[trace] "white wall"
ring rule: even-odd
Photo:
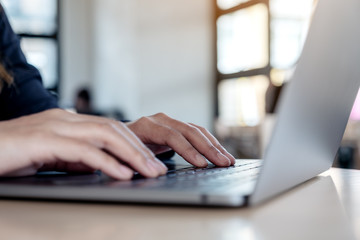
[[[139,111],[139,105],[141,81],[138,73],[142,70],[138,68],[136,50],[137,45],[136,26],[136,1],[132,0],[94,0],[95,7],[94,18],[94,67],[94,92],[97,107],[103,109],[119,108],[123,110],[128,119],[134,119]]]
[[[212,122],[212,84],[213,78],[212,71],[212,19],[211,0],[174,0],[168,1],[154,0],[64,0],[63,8],[64,16],[68,19],[63,19],[63,83],[61,89],[61,103],[66,104],[71,103],[77,87],[87,83],[93,88],[96,106],[102,109],[121,108],[129,119],[135,119],[143,115],[148,115],[158,112],[164,112],[180,120],[189,121],[211,128]]]
[[[92,5],[90,4],[93,0],[61,0],[60,34],[61,48],[61,68],[60,103],[67,108],[73,104],[75,93],[79,87],[90,85],[92,78],[92,46],[92,29],[91,25],[92,13]]]

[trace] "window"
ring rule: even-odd
[[[296,0],[298,1],[290,0],[270,0],[270,8],[272,16],[271,23],[271,66],[275,68],[282,69],[290,68],[295,65],[300,55],[307,31],[313,6],[313,0]]]
[[[224,124],[228,126],[255,126],[259,123],[265,112],[261,110],[265,108],[265,100],[264,96],[269,83],[267,76],[260,75],[256,76],[238,78],[221,81],[218,87],[219,97],[219,120]]]
[[[2,0],[2,3],[7,13],[12,26],[14,30],[21,38],[21,46],[27,58],[28,62],[38,68],[42,75],[44,84],[46,88],[57,91],[59,78],[59,54],[58,31],[59,27],[58,16],[58,0]]]
[[[266,89],[270,83],[275,86],[281,86],[292,72],[300,55],[307,31],[315,0],[216,0],[216,15],[216,57],[217,75],[215,93],[217,97],[217,116],[221,124],[240,126],[255,126],[259,124],[265,114],[265,99]]]
[[[268,55],[266,54],[268,51],[268,14],[267,7],[263,4],[257,4],[248,8],[242,9],[219,17],[217,21],[217,40],[218,44],[217,49],[218,53],[218,70],[224,74],[229,74],[252,69],[265,67],[268,63]]]

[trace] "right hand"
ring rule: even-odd
[[[121,180],[131,179],[135,170],[146,177],[156,177],[166,173],[167,169],[163,163],[157,159],[153,153],[130,131],[126,125],[120,122],[104,118],[70,113],[60,109],[54,109],[8,121],[0,122],[0,176],[25,176],[32,175],[39,171],[48,170],[74,172],[100,170],[111,177]]]

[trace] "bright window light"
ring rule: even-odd
[[[255,126],[260,123],[265,114],[265,95],[269,82],[268,78],[265,76],[255,76],[253,77],[249,77],[236,79],[224,80],[218,85],[219,99],[219,120],[226,125]]]
[[[268,64],[268,12],[267,7],[263,4],[258,4],[220,17],[217,22],[218,36],[218,44],[217,48],[218,52],[218,69],[221,73],[226,74],[247,70],[264,67]]]

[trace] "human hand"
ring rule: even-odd
[[[189,124],[173,119],[162,113],[147,117],[143,117],[136,121],[127,123],[127,126],[140,138],[142,142],[148,145],[156,154],[163,151],[168,150],[172,148],[175,151],[187,161],[192,164],[199,167],[203,167],[207,166],[207,162],[205,158],[216,165],[221,166],[227,166],[235,164],[235,158],[223,148],[215,137],[210,134],[207,130],[194,124]]]
[[[70,113],[59,109],[54,109],[40,113],[8,121],[0,122],[0,176],[23,176],[32,175],[40,170],[75,171],[91,171],[99,169],[113,178],[121,180],[129,179],[133,176],[133,172],[137,171],[146,177],[155,177],[166,173],[167,169],[143,143],[128,129],[126,125],[120,122],[104,118]]]

